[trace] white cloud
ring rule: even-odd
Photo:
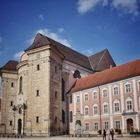
[[[40,33],[49,37],[65,45],[69,47],[71,47],[70,42],[66,39],[62,38],[59,34],[52,32],[48,29],[46,28],[42,29],[40,29],[36,31],[36,33]]]
[[[19,60],[20,60],[20,58],[24,52],[25,51],[21,51],[15,54],[14,55],[14,59]]]
[[[137,15],[138,13],[138,5],[137,0],[112,0],[112,7],[119,11],[123,12],[125,14],[132,14]]]
[[[40,14],[39,17],[39,19],[43,21],[44,19],[44,15]]]
[[[60,27],[59,29],[58,27],[58,32],[61,33],[64,31],[64,28]]]
[[[140,3],[140,0],[139,1],[135,0],[78,0],[78,8],[77,8],[79,13],[82,14],[83,14],[90,11],[95,9],[98,5],[103,7],[106,6],[110,6],[111,4],[111,8],[112,8],[118,11],[119,13],[124,14],[130,14],[137,15],[139,14],[138,7],[139,9],[138,3]]]
[[[81,14],[83,14],[89,11],[94,9],[102,0],[79,0],[78,3],[78,12]]]

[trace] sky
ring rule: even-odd
[[[117,65],[129,62],[140,58],[140,0],[0,0],[0,67],[5,64],[9,60],[18,60],[23,51],[30,46],[36,34],[39,32],[52,38],[61,43],[66,45],[71,48],[85,55],[89,56],[98,52],[106,48],[108,49]]]

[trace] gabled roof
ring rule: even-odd
[[[66,46],[50,38],[39,33],[38,33],[35,38],[33,44],[28,48],[24,51],[27,51],[35,49],[42,47],[46,45],[50,45],[50,47],[55,47],[64,57],[64,59],[79,65],[84,67],[90,70],[97,71],[101,71],[110,67],[111,66],[116,66],[116,65],[111,56],[108,50],[106,49],[89,57],[86,56]]]
[[[16,66],[17,68],[18,62],[14,60],[9,60],[4,66],[0,68],[0,70],[14,71],[17,71]]]
[[[99,86],[110,83],[125,79],[140,75],[140,59],[130,62],[127,63],[119,66],[108,69],[101,72],[97,72],[86,77],[82,78],[78,80],[77,81],[74,87],[71,91],[72,92],[80,91],[83,90]]]
[[[57,49],[65,58],[65,59],[69,61],[80,65],[91,70],[92,70],[92,69],[89,62],[88,57],[80,53],[75,51],[68,47],[50,38],[39,33],[38,33],[35,38],[34,42],[33,43],[30,47],[25,50],[26,51],[27,51],[38,48],[42,47],[46,45],[50,45],[52,47],[58,48]]]
[[[95,54],[91,56],[89,56],[89,60],[92,67],[92,69],[94,69],[96,71],[100,71],[110,68],[110,66],[115,67],[113,66],[117,66],[116,65],[109,52],[106,48],[105,50],[102,50],[102,51]]]

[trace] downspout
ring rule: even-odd
[[[101,116],[102,112],[101,101],[100,88],[98,85],[99,97],[99,107],[100,113],[99,111],[100,115],[100,130],[102,130],[102,120]]]

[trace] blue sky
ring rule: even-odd
[[[0,67],[10,59],[17,59],[20,55],[31,43],[37,32],[39,32],[52,38],[88,56],[104,49],[107,48],[110,52],[116,63],[120,64],[140,58],[140,0],[0,0],[0,63]]]

